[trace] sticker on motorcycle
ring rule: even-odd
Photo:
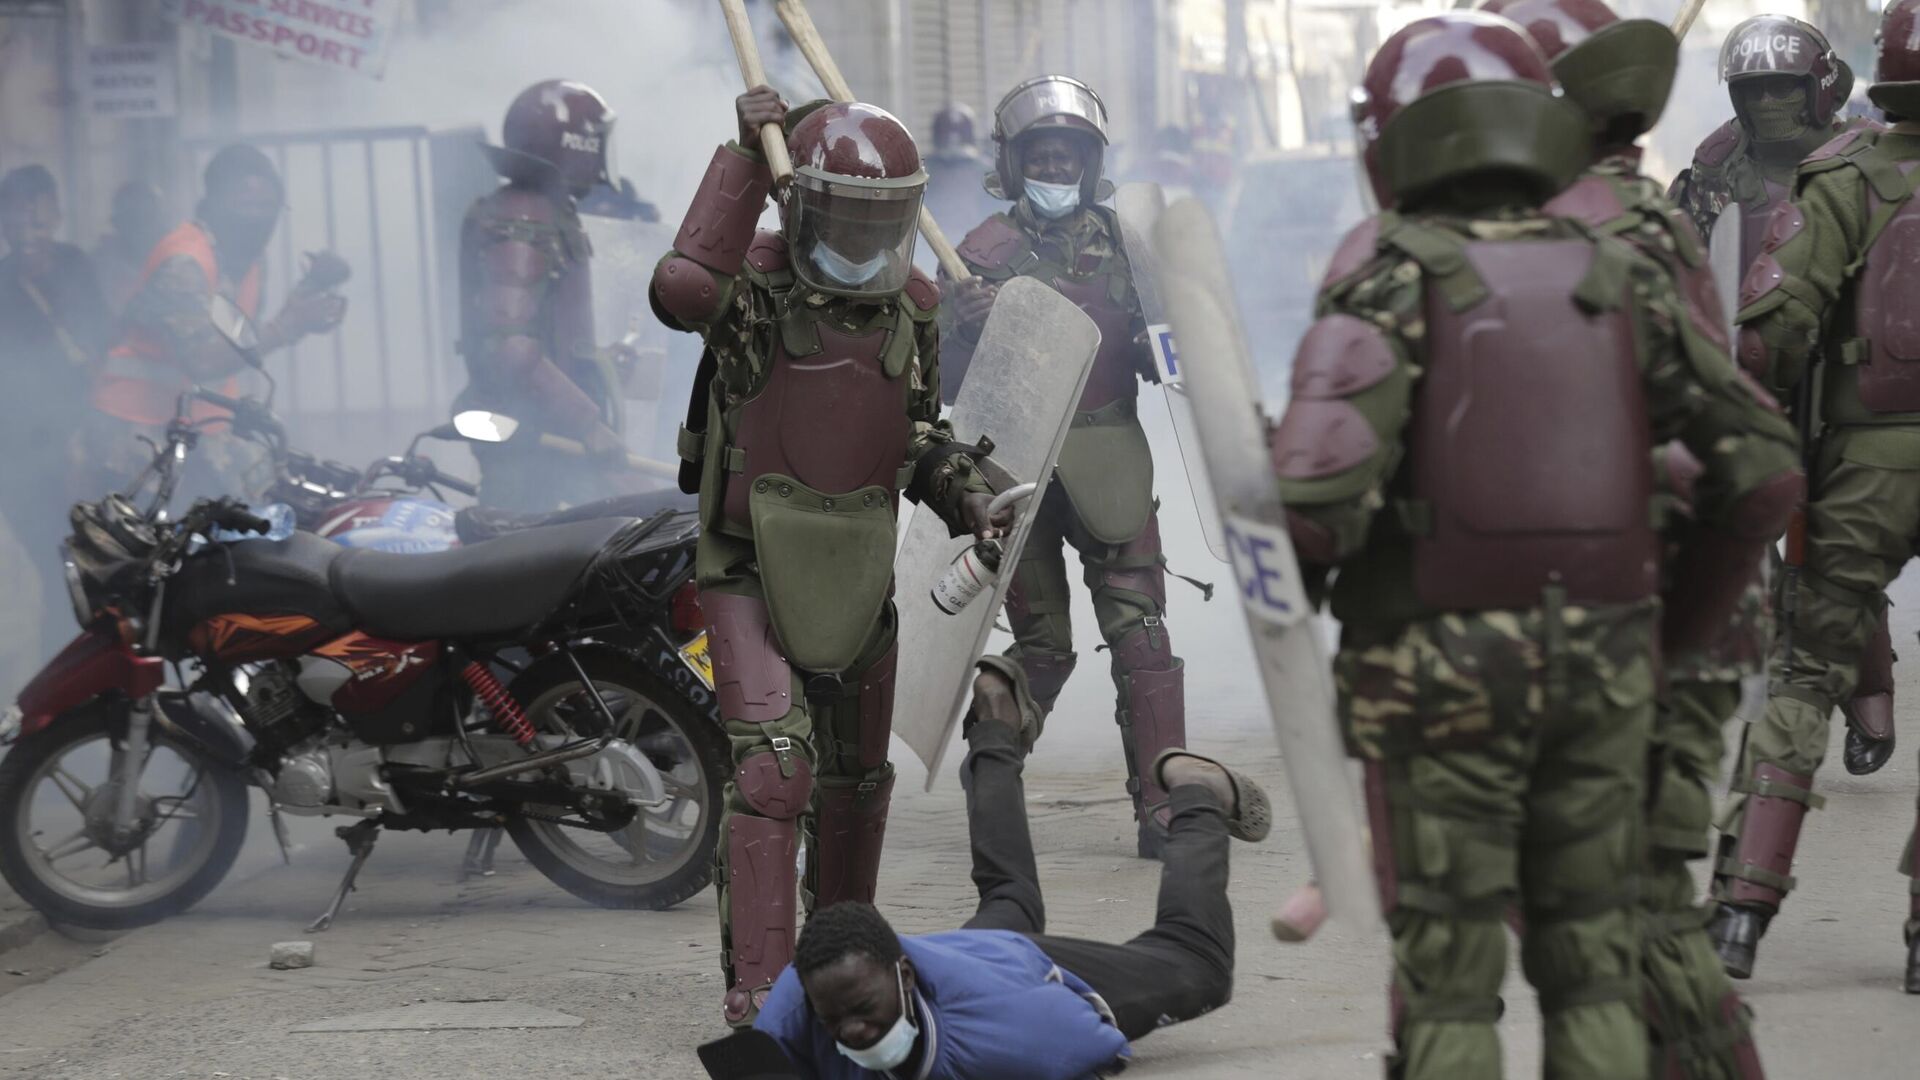
[[[713,667],[707,632],[702,631],[693,639],[678,649],[681,659],[706,688],[711,692],[714,688]]]

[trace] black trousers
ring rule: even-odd
[[[1112,1009],[1119,1028],[1131,1041],[1160,1026],[1200,1016],[1230,1000],[1234,946],[1232,913],[1227,896],[1229,839],[1223,807],[1209,789],[1191,784],[1172,789],[1170,837],[1164,849],[1155,925],[1122,945],[1045,934],[1045,914],[1025,807],[1021,757],[1014,733],[998,722],[973,722],[966,735],[971,749],[962,765],[961,780],[966,795],[975,884],[980,896],[978,910],[965,928],[1010,930],[1029,935],[1056,964],[1087,982]]]

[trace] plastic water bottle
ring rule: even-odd
[[[982,592],[993,588],[1002,564],[1002,549],[997,541],[988,540],[975,543],[962,551],[953,561],[944,575],[937,580],[930,591],[934,603],[946,614],[956,615]]]
[[[291,506],[284,503],[275,503],[259,508],[255,508],[251,511],[271,524],[267,533],[221,529],[213,529],[210,539],[215,542],[227,543],[260,540],[277,542],[287,540],[296,530],[295,514]]]

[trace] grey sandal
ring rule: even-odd
[[[1185,756],[1214,765],[1224,771],[1234,792],[1233,805],[1228,808],[1227,824],[1230,837],[1257,843],[1269,834],[1272,822],[1272,811],[1268,797],[1262,788],[1249,777],[1213,758],[1179,748],[1172,748],[1162,752],[1153,762],[1151,772],[1154,779],[1162,788],[1170,790],[1164,775],[1164,765],[1178,756]]]

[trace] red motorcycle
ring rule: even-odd
[[[270,524],[231,499],[199,500],[175,521],[165,510],[200,430],[180,418],[134,492],[157,488],[144,511],[126,494],[74,507],[67,553],[71,599],[84,631],[26,687],[0,736],[13,745],[0,765],[0,875],[53,921],[110,930],[146,924],[189,907],[230,870],[245,836],[249,786],[262,787],[280,812],[358,817],[339,831],[355,858],[316,930],[331,923],[382,829],[505,829],[531,864],[569,892],[607,908],[665,908],[696,894],[710,881],[722,789],[731,770],[727,740],[714,723],[624,646],[635,628],[668,619],[685,635],[699,631],[698,607],[686,602],[696,515],[667,511],[644,519],[602,518],[509,532],[485,543],[425,555],[347,548],[306,532],[261,540]]]

